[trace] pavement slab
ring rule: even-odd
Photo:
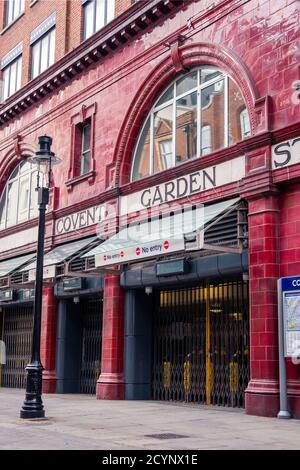
[[[244,410],[205,406],[201,405],[158,402],[150,401],[116,401],[96,400],[94,396],[82,395],[42,395],[47,419],[35,421],[19,419],[19,414],[24,398],[24,390],[20,390],[0,388],[0,449],[65,450],[177,450],[226,449],[235,450],[271,449],[278,450],[289,449],[300,450],[300,420],[279,420],[275,418],[265,418],[246,415]],[[184,436],[179,438],[158,439],[152,435],[169,433]]]

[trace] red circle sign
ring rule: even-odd
[[[104,261],[108,260],[107,259],[107,256],[105,254],[104,256]]]
[[[136,255],[139,256],[141,252],[140,248],[138,248],[140,247],[136,248]]]
[[[120,253],[120,257],[124,257],[124,252],[122,250]]]
[[[166,241],[164,243],[164,249],[167,249],[165,250],[169,249],[169,243],[170,242]]]

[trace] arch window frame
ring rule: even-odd
[[[143,123],[133,152],[133,156],[130,173],[130,181],[133,182],[150,176],[185,163],[190,160],[206,156],[216,151],[212,149],[210,153],[202,155],[202,119],[202,111],[205,107],[202,106],[202,90],[223,81],[224,99],[224,144],[219,150],[223,149],[236,144],[236,142],[230,144],[229,125],[229,79],[240,89],[239,85],[229,73],[217,67],[203,64],[200,67],[191,69],[185,74],[178,77],[167,87],[163,91],[155,102]],[[192,157],[180,162],[176,159],[176,104],[179,100],[197,92],[197,112],[196,116],[197,120],[197,142],[196,157]],[[172,106],[172,163],[171,167],[158,171],[154,171],[154,122],[155,114],[168,106]],[[148,174],[140,177],[134,177],[136,159],[141,157],[138,151],[145,128],[148,124],[150,121],[149,138],[149,169]],[[179,95],[176,94],[178,82],[194,72],[197,72],[197,86],[190,88]],[[201,82],[201,70],[209,69],[218,73],[214,78]],[[173,97],[165,101],[161,104],[158,104],[163,97],[173,86]],[[246,103],[242,94],[243,103],[246,111],[249,114]],[[241,141],[244,138],[241,131]],[[210,129],[212,133],[212,125]]]
[[[33,164],[23,161],[12,171],[3,189],[0,199],[0,231],[35,218],[38,216],[38,206],[34,191],[36,186],[35,181],[37,177],[37,170]],[[9,189],[13,187],[13,185],[16,185],[15,194],[13,194],[13,198],[16,202],[15,203],[14,212],[9,219],[8,214],[9,205],[11,200],[9,197]],[[22,190],[26,193],[25,207],[22,210],[22,199],[21,201]],[[27,179],[28,185],[22,186],[22,182]],[[28,169],[23,170],[25,165],[28,165]],[[3,205],[3,199],[5,200]]]

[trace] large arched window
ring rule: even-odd
[[[207,66],[192,71],[177,80],[165,91],[155,104],[145,122],[141,132],[135,149],[131,175],[131,180],[137,180],[174,166],[198,156],[203,156],[233,144],[250,135],[250,126],[249,117],[243,97],[235,82],[227,73],[215,68]]]
[[[22,162],[13,172],[9,178],[2,194],[0,201],[0,230],[20,223],[35,217],[38,215],[37,192],[35,191],[37,179],[37,171],[31,163],[27,162]]]

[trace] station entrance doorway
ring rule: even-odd
[[[244,392],[249,382],[249,320],[248,283],[240,279],[236,279],[225,282],[211,282],[195,287],[161,290],[156,293],[153,320],[153,356],[152,379],[152,395],[155,400],[182,401],[233,407],[244,407]]]

